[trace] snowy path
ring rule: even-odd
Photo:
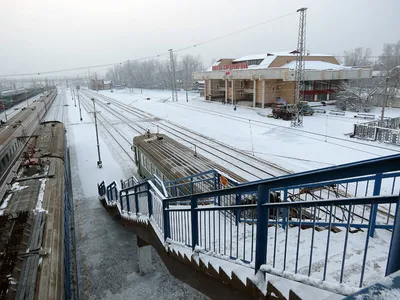
[[[153,259],[155,270],[150,274],[143,276],[137,275],[135,236],[123,228],[118,220],[112,220],[97,199],[97,183],[103,180],[111,181],[126,177],[114,149],[107,147],[106,142],[108,138],[104,132],[100,131],[100,141],[102,153],[103,169],[96,168],[97,153],[93,122],[91,116],[82,108],[83,122],[79,121],[79,109],[75,107],[69,90],[60,89],[57,98],[46,119],[62,121],[65,117],[71,157],[71,164],[73,191],[75,206],[75,213],[78,269],[81,299],[205,299],[207,298],[170,275],[157,255],[153,252]]]

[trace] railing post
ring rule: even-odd
[[[218,175],[216,174],[218,174],[215,170],[214,173],[214,191],[218,190],[217,189],[217,179],[218,181],[217,177]],[[214,196],[214,206],[216,203],[216,196]]]
[[[399,195],[399,200],[396,205],[396,209],[393,228],[390,247],[389,250],[386,272],[385,276],[387,276],[399,270],[400,270],[400,197]]]
[[[218,172],[217,177],[217,182],[218,190],[222,189],[221,188],[220,174]],[[217,203],[219,207],[221,203],[221,196],[217,196]]]
[[[115,194],[116,200],[118,200],[118,191],[116,185],[117,184],[114,184]]]
[[[147,193],[148,205],[149,217],[151,217],[153,213],[153,206],[152,199],[152,195],[150,191],[150,185],[147,181]]]
[[[193,193],[193,177],[191,177],[190,180],[190,191],[192,195]]]
[[[241,211],[240,209],[236,209],[236,218],[235,223],[237,227],[240,222]],[[241,199],[241,195],[240,194],[236,194],[235,203],[238,207],[241,203],[240,204]]]
[[[165,200],[162,201],[163,215],[164,235],[164,239],[167,240],[169,237],[170,239],[170,224],[169,211],[167,210],[169,207],[169,205],[167,201]]]
[[[112,196],[110,196],[110,191],[107,186],[106,189],[107,201],[111,201],[112,199],[111,200]]]
[[[369,220],[371,223],[370,237],[374,237],[375,228],[376,224],[377,212],[378,208],[378,204],[374,204],[370,206],[372,211],[371,215],[371,219]],[[375,177],[375,181],[374,185],[373,196],[378,196],[380,195],[382,180],[382,173],[378,173]]]
[[[286,218],[287,212],[287,208],[283,208],[282,223],[282,229],[286,229],[287,222]],[[287,188],[284,189],[283,202],[287,202]]]
[[[267,185],[259,185],[258,188],[257,214],[257,221],[256,244],[255,267],[255,273],[260,269],[261,265],[266,264],[267,251],[268,231],[269,209],[265,208],[262,204],[269,203],[270,191]]]
[[[138,197],[137,190],[137,186],[134,187],[135,202],[136,210],[136,214],[140,213],[139,212],[139,206]]]
[[[127,211],[129,212],[131,211],[130,207],[130,203],[128,193],[128,191],[125,191],[125,196],[127,207]],[[122,195],[120,192],[120,199]],[[122,200],[121,198],[121,202],[122,204]]]
[[[198,211],[195,209],[197,209],[198,199],[195,197],[191,196],[191,221],[192,241],[192,252],[198,244]]]
[[[121,184],[121,188],[124,189],[125,187],[124,188],[124,183],[122,179],[120,180]]]
[[[121,194],[120,197],[120,201],[121,211],[122,213],[123,207],[123,198]],[[122,192],[123,191],[119,192],[122,193]]]

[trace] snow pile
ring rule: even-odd
[[[29,186],[21,186],[20,187],[19,182],[15,182],[15,184],[14,182],[11,188],[11,191],[19,191],[24,189],[28,187]]]
[[[0,215],[3,215],[6,208],[9,200],[11,199],[12,195],[13,194],[9,194],[4,200],[0,207]]]
[[[36,213],[41,212],[48,212],[44,209],[43,208],[43,203],[45,191],[45,187],[47,179],[45,178],[43,179],[38,179],[41,181],[41,185],[40,185],[38,197],[36,205],[34,212]]]
[[[357,288],[350,287],[344,284],[334,283],[329,283],[325,281],[319,280],[308,276],[280,270],[267,265],[262,265],[260,269],[262,271],[291,280],[299,282],[315,287],[338,294],[345,295],[350,295],[355,293],[360,290]]]

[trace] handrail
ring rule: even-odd
[[[344,240],[342,264],[340,271],[340,284],[345,272],[344,264],[350,232],[358,229],[365,239],[364,257],[357,256],[362,265],[360,287],[363,281],[364,269],[368,270],[367,257],[368,243],[374,243],[373,238],[375,229],[392,230],[391,243],[385,251],[389,250],[390,264],[386,270],[394,270],[400,268],[400,263],[394,253],[400,252],[400,243],[395,242],[400,233],[400,198],[396,178],[400,177],[400,154],[385,157],[278,177],[239,185],[231,188],[169,198],[164,195],[165,187],[158,177],[154,176],[146,181],[120,190],[121,214],[134,214],[138,217],[146,216],[155,219],[166,241],[170,240],[189,246],[193,250],[222,255],[248,263],[253,263],[256,271],[263,270],[262,266],[271,264],[275,268],[276,259],[281,261],[283,251],[277,243],[285,242],[284,261],[286,266],[286,255],[292,256],[287,259],[291,264],[295,264],[295,274],[298,274],[298,263],[308,268],[308,278],[312,272],[313,258],[321,262],[321,251],[325,258],[323,281],[327,280],[326,271],[330,256],[329,245],[335,243],[337,238]],[[313,249],[315,232],[326,228],[327,237],[325,241],[326,249]],[[309,264],[299,260],[299,252],[309,252]],[[329,239],[334,227],[340,230],[345,230],[345,234]],[[118,190],[114,182],[107,187],[108,194]],[[301,230],[310,228],[308,241],[303,237]],[[311,242],[311,248],[299,248],[304,241]],[[293,236],[288,237],[289,229],[292,235],[297,232],[297,236],[294,241],[298,244],[293,246]],[[203,205],[208,203],[206,198],[217,200],[213,205]],[[378,210],[382,210],[387,215],[377,215]],[[391,206],[396,207],[396,213],[392,215]],[[320,197],[314,197],[316,190]],[[382,179],[388,180],[383,186]],[[293,230],[293,225],[299,228]],[[295,260],[292,253],[296,254]]]
[[[202,198],[220,196],[231,194],[238,194],[256,192],[260,186],[268,186],[269,189],[282,187],[326,181],[331,180],[361,176],[385,172],[398,171],[400,164],[400,154],[396,154],[394,155],[352,163],[320,169],[281,176],[263,180],[255,181],[249,183],[245,183],[238,186],[221,190],[184,196],[172,197],[166,200],[170,202],[188,199],[192,197]]]
[[[162,188],[163,190],[163,194],[164,192],[165,197],[168,197],[168,193],[166,189],[163,181],[156,175],[154,175],[154,177],[158,182]]]

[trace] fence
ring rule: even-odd
[[[370,140],[391,143],[391,144],[400,145],[400,117],[396,118],[389,118],[382,121],[374,121],[366,123],[360,124],[354,124],[354,128],[353,137]]]
[[[387,157],[243,184],[235,187],[169,198],[165,198],[152,181],[139,184],[133,187],[125,188],[118,192],[122,214],[144,216],[154,219],[165,240],[186,245],[195,251],[200,251],[210,255],[221,256],[248,264],[256,270],[267,270],[281,276],[292,274],[317,281],[343,283],[353,286],[364,286],[400,268],[400,262],[397,254],[400,249],[399,243],[395,238],[400,236],[399,203],[400,186],[397,179],[400,175],[400,154]],[[116,187],[113,183],[105,189],[99,187],[99,192],[115,201]],[[222,199],[236,199],[224,203]]]

